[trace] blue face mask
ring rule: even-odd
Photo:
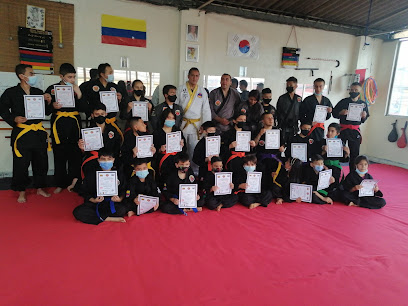
[[[73,86],[73,84],[67,81],[63,80],[64,84],[68,86]]]
[[[175,124],[175,120],[165,120],[164,125],[168,127],[173,127]]]
[[[112,161],[106,161],[102,162],[99,162],[100,167],[104,170],[108,170],[112,169],[114,162]]]
[[[244,168],[246,172],[254,172],[256,168],[256,166],[254,166],[244,165]]]
[[[28,77],[28,79],[27,84],[31,86],[31,87],[35,85],[37,82],[37,76],[35,75],[33,76]]]
[[[335,139],[338,138],[338,135],[335,135],[334,137]]]
[[[322,95],[322,91],[321,93],[318,93],[314,92],[315,95],[320,96]]]
[[[354,170],[360,175],[365,175],[368,171],[369,170],[361,171],[357,169]]]
[[[114,74],[109,74],[107,80],[107,82],[114,82]]]
[[[137,171],[135,172],[136,176],[142,179],[146,178],[148,176],[149,172],[149,170],[147,169],[145,170]]]
[[[324,166],[322,165],[316,165],[315,164],[314,169],[319,172],[323,170],[324,168]]]

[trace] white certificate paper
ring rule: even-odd
[[[83,141],[84,139],[84,143],[85,147],[84,150],[87,151],[99,150],[99,149],[104,147],[103,140],[102,132],[100,127],[96,127],[94,128],[89,128],[83,129],[81,130],[82,136]]]
[[[237,131],[236,134],[236,138],[237,146],[235,147],[235,151],[248,152],[250,151],[251,131]]]
[[[280,130],[278,129],[270,129],[272,130],[267,130],[265,133],[265,149],[279,149],[280,147]]]
[[[181,141],[181,131],[176,131],[178,132],[166,133],[166,153],[182,152]]]
[[[333,138],[328,138],[330,139],[326,139],[327,149],[327,157],[343,157],[343,143],[341,139]]]
[[[148,121],[148,102],[134,102],[133,105],[132,112],[132,116],[135,117],[141,117],[143,121]]]
[[[102,102],[106,107],[106,112],[109,113],[113,112],[117,112],[119,111],[118,100],[116,91],[99,91],[101,103]]]
[[[198,185],[196,184],[180,184],[179,189],[179,208],[196,208],[197,206],[197,197]]]
[[[26,120],[40,119],[44,119],[45,117],[45,109],[44,96],[40,95],[24,95],[25,119],[26,118],[28,119]]]
[[[159,198],[157,197],[153,197],[139,194],[138,197],[139,205],[137,205],[137,215],[139,215],[143,214],[147,212],[153,208],[158,204],[159,204]]]
[[[322,190],[328,188],[330,185],[330,179],[332,176],[332,169],[328,169],[330,170],[321,171],[319,172],[319,176],[317,190]]]
[[[73,87],[72,86],[62,85],[54,85],[55,99],[55,101],[59,103],[63,108],[70,108],[75,107],[75,103]]]
[[[96,172],[97,180],[97,196],[117,196],[118,194],[118,186],[117,171],[98,171]]]
[[[327,115],[327,111],[328,107],[326,106],[320,105],[316,105],[313,121],[314,122],[320,123],[324,123],[326,121]]]
[[[220,154],[221,137],[219,136],[212,136],[210,137],[206,137],[206,157],[218,155]]]
[[[248,186],[247,187],[245,190],[245,193],[261,193],[261,186],[262,172],[248,172],[247,174],[247,178],[246,182]]]
[[[311,203],[312,199],[312,195],[313,187],[312,185],[308,185],[300,184],[290,183],[290,199],[292,200],[296,200],[297,198],[301,198],[302,202],[307,202]]]
[[[232,183],[232,172],[222,172],[220,173],[215,173],[215,186],[219,187],[219,189],[215,191],[214,190],[214,195],[224,195],[231,194],[232,190],[229,185]]]
[[[352,103],[350,103],[348,109],[348,113],[346,119],[346,120],[351,121],[356,121],[360,122],[361,120],[361,116],[364,108],[364,104]]]
[[[138,158],[142,158],[151,157],[153,156],[153,152],[151,151],[151,147],[153,144],[153,136],[151,135],[147,135],[143,136],[137,136],[136,139],[136,147],[138,148],[137,157]]]
[[[369,179],[365,179],[359,184],[363,187],[359,190],[359,197],[370,196],[374,196],[374,190],[375,186],[378,182],[377,180]]]
[[[291,154],[293,158],[297,158],[301,160],[303,162],[307,162],[307,144],[305,143],[292,143],[291,146]]]

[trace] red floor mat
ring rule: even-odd
[[[73,208],[82,202],[79,197],[67,192],[45,199],[33,194],[29,194],[29,203],[21,205],[15,202],[16,195],[9,191],[0,192],[2,203],[0,269],[0,305],[272,305],[407,305],[408,295],[408,170],[384,165],[372,165],[369,172],[377,179],[388,203],[382,210],[371,210],[341,205],[287,204],[251,210],[238,206],[218,212],[208,210],[187,216],[172,216],[159,213],[130,218],[126,224],[106,223],[97,226],[85,225],[74,220],[71,213]]]

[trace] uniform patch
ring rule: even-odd
[[[264,140],[260,140],[259,143],[260,146],[264,146],[265,144]]]
[[[127,190],[126,193],[126,198],[129,198],[130,196],[130,190]]]
[[[241,111],[241,113],[246,114],[247,110],[244,108],[242,108]]]
[[[198,93],[197,97],[198,95],[198,98],[202,98],[202,93]]]
[[[167,106],[163,106],[162,112],[163,111],[168,108]]]
[[[309,144],[313,144],[314,142],[314,140],[313,139],[309,139]]]
[[[176,116],[179,116],[180,114],[180,110],[176,110],[175,113]]]
[[[220,106],[221,105],[221,101],[219,100],[218,99],[215,103],[216,106]]]
[[[114,137],[114,132],[112,131],[111,130],[108,134],[109,139],[115,138]]]
[[[190,175],[189,178],[190,182],[193,183],[195,179],[194,175]]]
[[[116,90],[113,86],[112,88],[111,86],[110,91],[115,91],[116,93]]]
[[[55,89],[51,89],[51,95],[55,95]]]
[[[100,90],[99,86],[95,85],[92,87],[92,88],[94,92],[98,92]]]
[[[301,97],[298,97],[297,100],[299,102],[301,102]]]

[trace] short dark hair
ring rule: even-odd
[[[325,80],[322,78],[318,78],[314,80],[314,83],[319,82],[323,82],[325,85]]]
[[[189,157],[187,153],[183,152],[181,152],[175,155],[175,163],[184,162],[189,161]]]
[[[226,76],[228,76],[231,80],[232,81],[233,80],[230,74],[226,73],[223,73],[221,77]],[[235,80],[236,80],[236,79],[235,78]]]
[[[211,164],[214,164],[216,162],[222,162],[222,159],[221,158],[217,156],[213,156],[211,159]]]
[[[102,103],[97,103],[97,104],[93,106],[92,111],[93,112],[97,110],[102,110],[106,111],[106,105]]]
[[[169,114],[172,113],[175,119],[176,117],[174,110],[168,107],[169,108],[167,108],[162,112],[160,120],[160,127],[163,127],[164,125],[164,123]]]
[[[169,94],[167,93],[171,90],[170,89],[178,90],[177,89],[174,85],[167,84],[169,85],[166,85],[164,86],[162,92],[164,97],[165,94]]]
[[[327,127],[330,128],[335,128],[338,133],[341,131],[341,127],[339,123],[334,122],[332,123]]]
[[[208,128],[212,128],[212,127],[216,128],[216,124],[212,121],[207,121],[205,122],[201,125],[201,126],[203,130],[207,130]]]
[[[76,71],[72,64],[68,63],[64,63],[62,64],[61,65],[59,71],[60,74],[64,76],[69,73],[73,73],[76,74]]]
[[[259,101],[260,95],[258,90],[251,90],[248,95],[248,100],[251,96],[252,97],[256,98],[257,101]]]
[[[238,85],[238,80],[236,78],[232,78],[231,80],[233,85],[234,84]]]
[[[114,155],[112,151],[105,149],[103,149],[103,148],[99,150],[98,153],[98,157],[100,158],[102,156],[106,156],[115,158],[114,157]]]
[[[98,76],[98,69],[92,68],[91,70],[90,68],[89,74],[91,79],[96,79]]]
[[[17,75],[18,79],[20,74],[24,74],[26,70],[26,68],[32,68],[32,66],[31,65],[23,64],[20,64],[16,65],[15,69],[16,77]]]
[[[301,121],[300,126],[304,125],[308,125],[312,126],[313,125],[311,121],[307,119],[305,119]]]
[[[298,82],[297,78],[296,78],[292,76],[290,77],[285,81],[288,82],[293,82],[298,83]]]
[[[135,83],[139,82],[144,86],[143,82],[141,80],[137,79],[133,81],[131,85],[132,89],[133,87],[135,84]]]
[[[272,115],[273,119],[275,119],[274,113],[270,112],[264,112],[263,114],[262,112],[261,119],[262,121],[266,115]]]
[[[136,116],[135,117],[131,117],[129,121],[129,125],[131,126],[136,122],[137,122],[143,118]]]
[[[106,72],[106,68],[109,67],[110,67],[112,66],[108,63],[101,63],[103,64],[99,64],[98,69],[98,76],[101,76],[101,74]]]
[[[136,158],[135,160],[134,158],[134,162],[133,164],[134,168],[139,165],[146,164],[150,161],[146,158]]]
[[[358,158],[357,156],[354,162],[355,165],[359,164],[360,162],[364,160],[368,163],[369,163],[369,160],[367,156],[363,155],[359,155]]]
[[[194,71],[198,71],[196,72],[200,73],[198,68],[194,67],[193,67],[189,69],[188,74],[189,75]]]
[[[350,87],[353,86],[357,86],[362,87],[360,83],[358,82],[353,82],[350,86]]]
[[[267,94],[272,93],[271,89],[269,88],[265,88],[262,90],[262,94]]]
[[[244,86],[247,87],[248,86],[248,82],[245,80],[241,80],[239,83],[239,84]]]
[[[311,157],[311,162],[323,160],[325,159],[320,155],[318,154],[313,154]]]
[[[244,157],[243,156],[242,162],[243,160],[243,164],[250,162],[252,162],[256,164],[257,164],[257,159],[256,155],[252,154],[248,155]]]
[[[235,120],[239,117],[242,116],[246,116],[244,117],[248,116],[245,114],[247,113],[241,112],[241,110],[234,112],[233,118],[231,119]]]

